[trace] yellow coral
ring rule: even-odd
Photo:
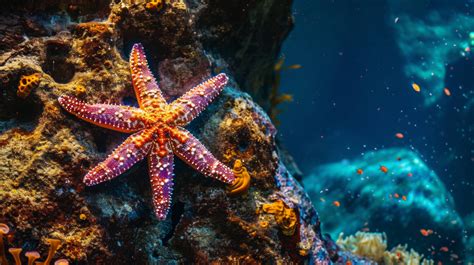
[[[86,220],[87,219],[87,215],[83,213],[82,212],[79,216],[80,220]]]
[[[187,7],[184,1],[182,0],[175,0],[173,1],[174,0],[170,1],[171,6],[176,9],[185,10],[187,9]]]
[[[343,250],[351,252],[359,256],[375,261],[380,264],[391,265],[433,265],[435,261],[427,259],[423,259],[423,255],[421,255],[412,249],[407,252],[407,245],[403,246],[399,245],[390,251],[386,251],[387,245],[386,234],[377,233],[357,232],[356,234],[344,238],[342,232],[339,236],[337,243]]]
[[[228,194],[231,195],[235,195],[240,194],[244,192],[249,189],[250,183],[250,176],[247,170],[242,164],[241,160],[236,160],[234,163],[233,172],[235,177],[235,181],[233,182],[231,186],[228,187]]]
[[[163,0],[151,0],[150,2],[146,3],[145,7],[149,10],[154,10],[159,11],[164,7],[164,3]]]
[[[407,246],[398,245],[390,251],[384,251],[383,264],[388,265],[399,265],[397,264],[406,265],[433,265],[435,261],[428,259],[423,259],[423,255],[421,255],[412,249],[409,251],[407,250]]]
[[[296,213],[293,209],[289,207],[281,200],[278,200],[272,203],[263,204],[261,208],[257,209],[257,214],[262,212],[274,215],[275,220],[282,230],[283,234],[289,236],[293,235],[295,231],[297,222],[297,217]]]
[[[383,260],[384,252],[387,248],[386,235],[379,233],[375,233],[357,232],[356,234],[345,238],[343,238],[343,233],[340,234],[337,243],[343,249],[351,252],[357,255],[365,257],[377,262],[381,262]]]
[[[36,87],[39,83],[41,75],[40,73],[36,73],[34,74],[21,76],[18,87],[17,94],[18,97],[25,98],[31,93],[32,89]]]
[[[86,92],[86,88],[82,85],[76,85],[75,90],[76,95],[78,96],[82,95]]]

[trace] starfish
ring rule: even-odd
[[[102,162],[87,173],[84,178],[84,183],[89,186],[113,179],[127,170],[139,161],[148,156],[148,166],[152,189],[154,209],[157,218],[161,220],[165,219],[170,208],[173,185],[174,154],[196,170],[207,176],[212,177],[227,184],[232,184],[235,179],[233,171],[214,157],[199,140],[183,127],[197,117],[220,92],[229,80],[225,74],[220,74],[208,80],[193,88],[176,100],[168,104],[164,98],[158,85],[149,68],[142,45],[136,43],[132,49],[130,57],[130,65],[133,85],[139,108],[127,106],[102,104],[88,104],[70,96],[61,96],[58,100],[60,104],[65,110],[78,117],[95,125],[121,132],[132,134]]]

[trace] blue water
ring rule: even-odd
[[[294,2],[293,10],[295,27],[284,44],[282,53],[286,58],[286,64],[302,64],[302,69],[283,71],[281,91],[294,95],[294,101],[281,106],[285,110],[279,117],[282,122],[279,128],[279,137],[290,151],[305,174],[311,173],[312,169],[321,164],[359,157],[366,152],[391,147],[405,147],[418,153],[429,167],[439,175],[456,202],[456,209],[462,217],[474,212],[474,181],[473,106],[469,105],[472,101],[474,82],[474,56],[468,54],[460,59],[456,57],[445,65],[444,85],[450,89],[452,95],[448,97],[443,95],[433,104],[426,106],[426,99],[411,88],[412,82],[424,83],[415,76],[408,76],[404,70],[407,65],[417,63],[404,56],[403,51],[397,44],[401,36],[395,29],[393,17],[397,15],[397,1],[375,1],[300,0]],[[445,9],[454,16],[463,15],[472,17],[472,1],[414,1],[398,1],[408,10],[414,19],[423,17],[429,10]],[[439,44],[426,43],[427,52],[434,53],[445,48],[441,39]],[[398,139],[394,136],[399,132],[405,135],[405,139]]]

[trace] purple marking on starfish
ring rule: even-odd
[[[172,142],[172,146],[173,152],[185,162],[196,170],[200,172],[205,175],[212,177],[228,184],[231,184],[234,180],[234,175],[232,170],[223,164],[218,160],[206,149],[202,143],[186,130],[182,128],[176,127],[186,136],[187,140],[183,143],[173,139]]]
[[[228,81],[228,77],[224,74],[220,74],[216,76],[193,88],[186,93],[171,104],[171,108],[183,113],[185,114],[181,116],[176,120],[176,124],[183,126],[189,123],[196,117],[206,108],[209,103],[213,101],[216,96],[221,92],[225,85]]]
[[[171,202],[171,198],[173,189],[173,179],[174,175],[173,170],[174,165],[173,158],[173,154],[169,147],[166,148],[167,153],[164,157],[159,156],[159,146],[155,144],[149,156],[149,166],[150,180],[152,188],[153,202],[156,216],[161,219],[165,218],[169,210]]]

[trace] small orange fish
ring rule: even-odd
[[[346,262],[346,265],[352,265],[352,260],[351,262],[350,260]]]
[[[448,252],[449,251],[448,247],[444,246],[440,248],[440,251],[444,252]]]
[[[379,169],[381,170],[379,171],[382,171],[384,173],[388,173],[388,168],[382,165],[381,165]]]
[[[340,207],[340,202],[338,201],[334,201],[333,204],[335,207]]]
[[[398,199],[400,197],[398,193],[394,193],[394,197]]]
[[[401,139],[405,138],[403,137],[405,136],[401,133],[397,133],[395,134],[396,138]]]
[[[444,88],[444,92],[446,96],[451,96],[451,93],[449,89],[448,88]]]
[[[442,265],[444,264],[440,261],[438,261],[437,265]]]
[[[407,201],[407,197],[404,195],[403,194],[402,199],[403,201]]]
[[[299,69],[303,67],[299,64],[294,64],[287,67],[289,69]]]
[[[430,235],[434,232],[430,229],[420,229],[420,233],[424,236],[425,236],[425,237]]]
[[[419,92],[421,91],[421,89],[419,85],[415,83],[412,83],[412,87],[414,91]]]
[[[358,168],[356,172],[358,173],[356,174],[362,175],[363,174],[363,170],[359,168],[359,170]]]
[[[410,172],[406,175],[408,175],[408,177],[412,177],[414,175]]]

